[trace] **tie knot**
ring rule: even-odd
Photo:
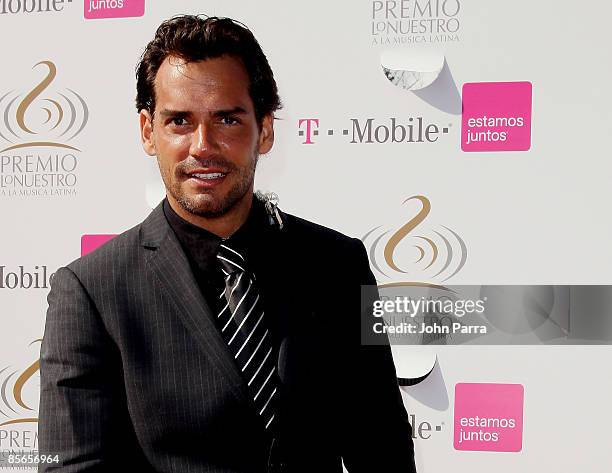
[[[240,272],[246,272],[246,263],[244,257],[240,253],[233,249],[224,242],[219,245],[217,256],[217,259],[223,272],[226,276],[233,273]]]

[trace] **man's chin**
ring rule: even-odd
[[[234,208],[237,202],[226,198],[218,198],[210,194],[200,194],[197,196],[183,196],[176,199],[179,204],[186,211],[194,215],[205,218],[217,218],[222,216]]]

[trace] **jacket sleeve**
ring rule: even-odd
[[[49,305],[41,350],[40,365],[41,387],[39,417],[39,449],[41,454],[57,455],[61,464],[40,465],[39,472],[55,471],[64,473],[108,471],[109,459],[118,454],[118,435],[114,435],[122,391],[120,379],[121,373],[118,351],[103,324],[98,312],[86,290],[73,271],[62,267],[54,276],[48,298]]]
[[[350,396],[344,422],[345,428],[343,451],[343,461],[346,468],[350,473],[382,472],[389,473],[412,473],[416,472],[412,431],[399,389],[393,359],[387,338],[385,344],[377,345],[364,345],[355,331],[347,351],[353,355],[355,361],[351,363],[348,385]],[[363,243],[359,240],[355,240],[354,264],[359,275],[359,295],[354,296],[361,307],[352,309],[361,312],[362,318],[360,330],[364,330],[364,324],[372,317],[371,304],[378,295],[375,279],[370,269],[367,254]],[[368,286],[365,297],[361,290],[361,286]]]

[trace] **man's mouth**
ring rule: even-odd
[[[221,184],[229,173],[219,169],[197,169],[187,174],[190,183],[200,189],[211,189]]]
[[[199,179],[209,180],[222,178],[226,176],[227,174],[228,173],[218,172],[213,172],[209,173],[196,173],[190,174],[190,177],[195,177]]]

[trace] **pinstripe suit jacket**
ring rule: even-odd
[[[215,325],[209,307],[197,285],[185,255],[159,206],[139,225],[122,234],[94,252],[60,269],[53,279],[41,352],[41,388],[39,432],[39,451],[60,455],[63,465],[54,472],[259,472],[270,471],[303,472],[342,472],[341,457],[350,472],[413,472],[414,466],[411,430],[396,381],[395,371],[388,347],[360,347],[360,284],[375,284],[362,242],[284,213],[284,229],[269,227],[261,237],[258,261],[254,262],[261,291],[266,295],[266,312],[271,314],[277,343],[281,344],[279,430],[273,449],[269,447],[243,379]]]

